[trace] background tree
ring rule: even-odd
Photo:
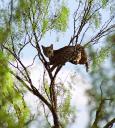
[[[94,113],[96,112],[98,116],[96,117],[94,122],[95,122],[93,127],[103,127],[101,126],[105,127],[103,128],[112,127],[115,121],[114,115],[115,115],[114,109],[115,105],[114,100],[115,94],[114,89],[115,91],[114,82],[115,82],[114,79],[115,73],[113,72],[114,68],[114,47],[115,39],[114,41],[115,35],[113,34],[107,38],[106,42],[105,47],[102,48],[98,54],[95,54],[92,49],[91,52],[91,54],[94,55],[94,60],[93,69],[96,69],[91,71],[90,76],[91,74],[93,88],[92,89],[88,91],[91,97],[92,97],[90,102],[89,100],[89,102],[91,106],[90,117],[92,118],[90,119],[91,121],[93,116],[94,117],[95,115]],[[107,61],[104,64],[103,60],[105,60],[105,57]],[[90,122],[88,127],[91,127],[91,122]],[[105,65],[107,62],[107,66]],[[95,102],[95,106],[94,104]],[[94,120],[94,118],[92,119]]]
[[[1,50],[6,54],[11,56],[13,60],[8,60],[11,67],[9,68],[8,72],[13,76],[25,87],[34,95],[37,96],[43,106],[44,114],[49,125],[48,127],[52,127],[57,128],[62,127],[66,127],[69,119],[73,112],[70,106],[70,100],[71,98],[70,93],[70,89],[65,88],[64,84],[56,84],[56,80],[58,72],[60,71],[62,66],[58,68],[52,73],[46,59],[41,50],[42,39],[44,38],[45,34],[51,31],[65,32],[67,29],[69,14],[69,8],[65,5],[63,1],[49,0],[23,0],[15,1],[11,0],[6,3],[0,3],[5,4],[4,8],[1,8],[0,27],[0,40]],[[105,22],[101,24],[101,11],[104,11],[105,6],[112,10],[112,8],[113,1],[104,1],[106,0],[98,1],[92,0],[88,0],[81,2],[81,0],[77,2],[78,7],[75,10],[73,20],[73,33],[68,41],[65,45],[71,45],[75,46],[77,44],[82,44],[85,48],[90,47],[95,44],[99,43],[99,39],[109,34],[115,30],[115,25],[112,21],[114,20],[114,16],[112,11],[109,18]],[[29,69],[33,64],[36,60],[40,61],[45,68],[43,79],[42,87],[36,86],[34,85],[29,72]],[[23,60],[21,55],[25,53],[26,48],[34,51],[33,57],[32,64],[28,65],[28,66],[24,64]],[[87,40],[85,35],[89,34],[92,27],[96,29],[96,34],[92,34]],[[47,83],[45,76],[46,72],[50,80]],[[53,124],[48,120],[52,117],[53,119]],[[55,9],[51,8],[55,5]],[[98,122],[97,121],[95,125],[96,127]],[[62,100],[62,96],[66,96],[63,98]],[[47,109],[47,114],[46,112]]]

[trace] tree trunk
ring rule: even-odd
[[[50,90],[50,96],[52,104],[52,113],[54,125],[52,128],[60,128],[59,117],[58,119],[57,108],[57,98],[55,86],[55,78],[53,78],[51,79]]]

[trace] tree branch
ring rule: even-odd
[[[103,128],[112,128],[112,127],[115,122],[115,118],[114,118],[106,124]]]

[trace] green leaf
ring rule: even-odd
[[[48,20],[46,18],[45,20],[43,20],[42,30],[43,36],[46,32],[48,27]]]
[[[105,8],[107,4],[108,0],[102,0],[102,4],[103,8]]]
[[[98,68],[106,58],[107,58],[111,51],[111,48],[109,48],[106,46],[104,47],[102,47],[100,51],[97,53],[95,53],[95,56],[93,58],[93,62],[92,66],[93,70],[97,70]]]
[[[54,27],[54,28],[61,31],[65,31],[67,29],[68,21],[69,13],[69,9],[67,7],[63,6],[62,7],[60,11],[57,15],[52,21],[54,24],[55,22]]]

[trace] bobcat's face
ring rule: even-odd
[[[51,58],[54,54],[53,47],[52,43],[50,46],[46,47],[42,46],[43,52],[46,57]]]

